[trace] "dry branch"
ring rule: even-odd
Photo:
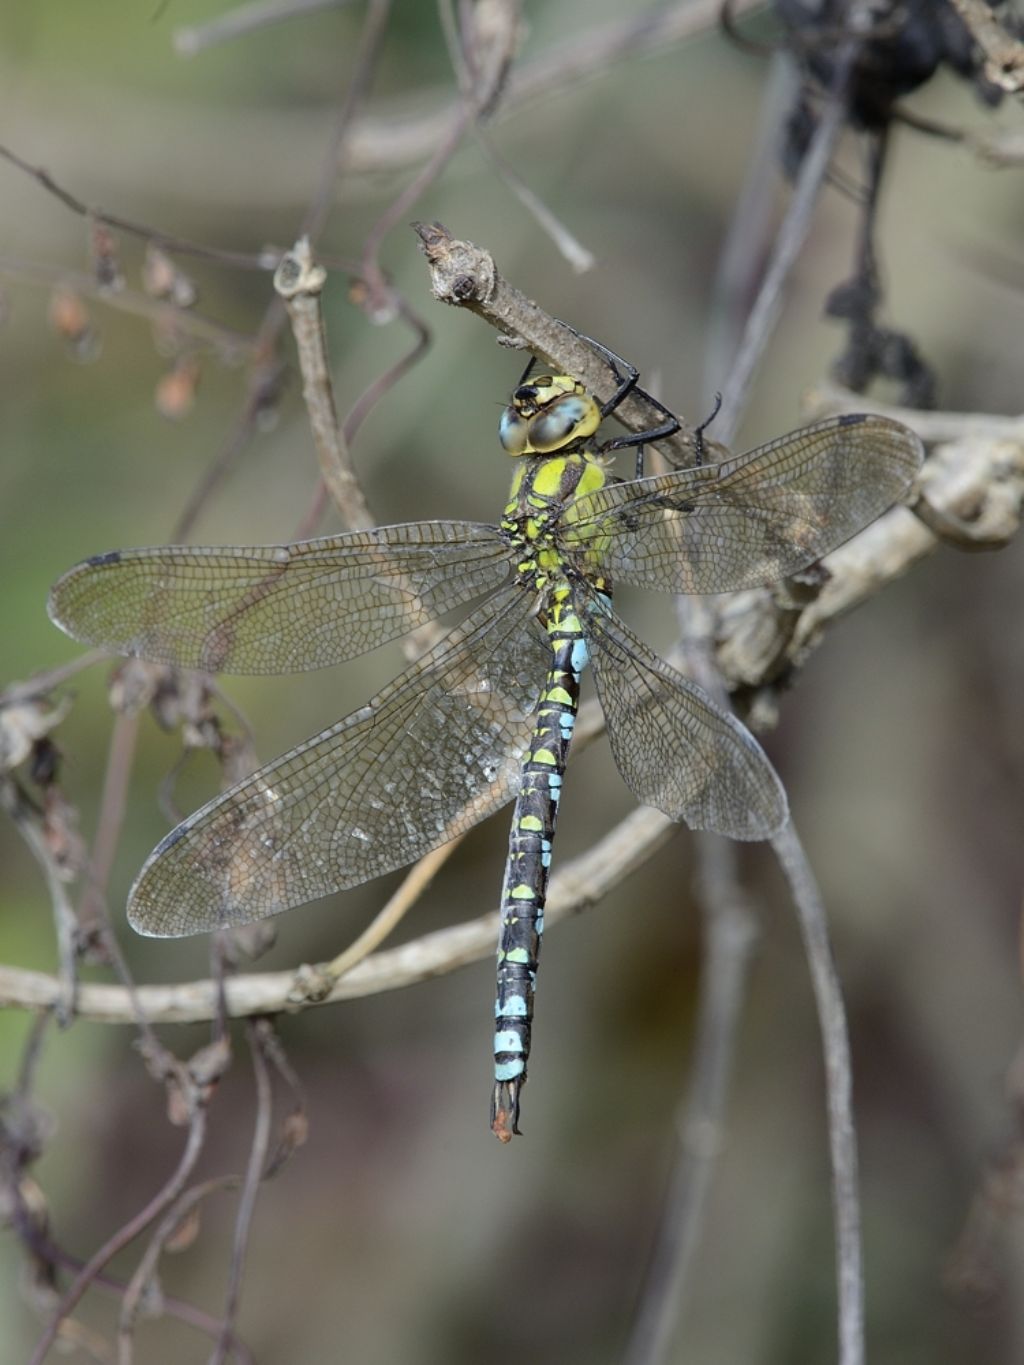
[[[224,983],[226,1010],[233,1017],[289,1012],[303,1008],[371,995],[411,985],[493,955],[498,923],[498,913],[490,912],[471,921],[436,932],[363,960],[323,995],[305,987],[302,972],[253,973],[231,978]],[[549,925],[587,908],[644,862],[680,828],[652,808],[636,810],[582,857],[567,864],[552,876],[547,915]],[[207,1021],[217,1016],[219,983],[209,979],[162,986],[137,986],[133,996],[152,1024]],[[43,973],[0,966],[0,1004],[31,1009],[52,1009],[59,997],[59,980]],[[77,1016],[99,1022],[128,1024],[137,1023],[132,995],[122,986],[84,982],[79,989]]]
[[[442,224],[414,224],[430,267],[432,292],[439,301],[474,312],[528,355],[535,355],[559,371],[577,377],[589,391],[604,402],[611,397],[616,385],[607,365],[584,340],[501,277],[489,252],[468,241],[454,238]],[[630,432],[641,432],[651,428],[651,407],[631,395],[616,408],[615,416]],[[695,455],[692,431],[684,427],[679,433],[658,443],[679,465],[694,463]],[[723,448],[705,437],[705,448],[715,457]]]

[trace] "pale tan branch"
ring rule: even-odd
[[[320,297],[327,277],[324,269],[314,260],[309,238],[302,238],[282,259],[274,275],[274,285],[287,310],[295,341],[303,380],[303,396],[323,479],[347,529],[354,530],[366,529],[375,525],[352,467],[348,449],[338,422],[328,359]]]
[[[236,1017],[296,1011],[309,1006],[362,997],[408,986],[493,955],[499,916],[493,911],[471,921],[426,935],[415,941],[366,958],[336,983],[327,995],[309,995],[294,972],[246,974],[224,982],[227,1014]],[[649,807],[633,812],[588,852],[553,874],[546,918],[550,924],[585,910],[628,876],[680,828]],[[80,987],[76,1013],[81,1018],[108,1023],[133,1024],[140,1006],[152,1024],[206,1021],[217,1016],[219,984],[209,979],[176,984],[139,986],[136,991],[136,1006],[125,987],[85,982]],[[52,1009],[60,996],[60,981],[48,974],[0,966],[0,1005],[32,1009]]]
[[[1019,92],[1024,84],[1024,44],[1008,32],[984,0],[953,0],[954,7],[959,13],[974,40],[985,56],[985,76],[1006,92]]]
[[[826,627],[900,576],[944,541],[976,549],[1001,547],[1019,531],[1024,503],[1024,440],[967,436],[936,448],[919,475],[916,508],[895,507],[823,561],[828,577],[812,602],[801,607],[785,601],[776,589],[761,589],[735,595],[722,605],[716,643],[716,658],[730,689],[761,686],[802,663],[819,642]],[[941,421],[940,414],[918,414],[901,409],[901,418],[922,435],[927,426]]]
[[[456,239],[442,224],[414,224],[430,268],[432,291],[439,301],[470,310],[524,350],[554,367],[560,373],[568,373],[579,379],[589,392],[606,402],[617,387],[607,363],[581,338],[502,278],[490,253],[469,241]],[[649,429],[653,421],[650,406],[631,394],[616,409],[614,417],[633,433]],[[692,433],[684,427],[678,434],[657,443],[680,465],[693,464],[695,456]],[[707,438],[704,446],[715,459],[722,448]]]

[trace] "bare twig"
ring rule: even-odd
[[[439,11],[450,59],[464,100],[473,106],[471,129],[480,148],[496,172],[531,215],[576,272],[583,273],[593,267],[595,258],[520,177],[494,146],[480,116],[495,106],[498,89],[503,90],[519,35],[521,5],[517,2],[487,8],[489,26],[485,42],[472,22],[467,32],[460,33],[451,0],[439,0]],[[475,24],[482,11],[480,7],[471,14]]]
[[[209,260],[236,268],[266,271],[273,268],[278,253],[241,253],[213,247],[171,234],[106,211],[81,200],[57,181],[46,169],[32,164],[5,146],[0,145],[0,156],[30,176],[75,214],[125,233],[157,244],[168,251]]]
[[[331,138],[323,160],[318,186],[308,206],[298,235],[315,242],[325,228],[337,179],[344,166],[345,151],[354,118],[367,93],[376,67],[392,5],[392,0],[369,0],[353,64],[353,73],[347,85],[343,99],[336,115]]]
[[[711,835],[699,841],[701,876],[698,889],[703,921],[704,944],[694,1058],[685,1106],[679,1120],[678,1148],[660,1212],[658,1229],[626,1357],[626,1365],[650,1365],[667,1360],[703,1227],[705,1211],[722,1138],[721,1132],[751,956],[757,936],[756,922],[738,878],[736,845]]]
[[[42,1057],[42,1046],[50,1021],[48,1014],[38,1014],[32,1020],[21,1056],[14,1091],[14,1098],[19,1101],[28,1100],[35,1087],[38,1067]]]
[[[272,356],[286,316],[282,300],[276,297],[267,308],[253,344],[256,363],[251,374],[243,408],[222,448],[197,486],[177,523],[175,540],[183,540],[190,531],[203,505],[228,472],[254,432],[268,393],[276,387],[278,372]],[[307,235],[312,242],[323,228],[337,175],[339,158],[348,157],[352,119],[365,92],[373,69],[391,0],[373,0],[365,21],[355,73],[337,116],[329,157],[324,159],[307,215]],[[357,486],[353,494],[358,503],[361,493]],[[375,286],[383,290],[383,278]]]
[[[716,421],[716,429],[726,443],[731,441],[738,426],[758,364],[772,332],[782,303],[782,290],[809,232],[818,195],[825,181],[832,155],[846,117],[845,90],[857,49],[857,43],[848,43],[837,60],[835,81],[800,169],[796,186],[757,298],[748,316],[741,343],[722,391],[722,405]]]
[[[742,187],[733,208],[714,274],[713,289],[704,358],[703,400],[709,407],[730,371],[748,315],[750,299],[754,297],[777,229],[777,201],[780,175],[778,158],[782,126],[800,88],[797,67],[780,52],[774,55],[761,94],[753,146],[747,160]]]
[[[825,912],[818,887],[791,822],[771,842],[787,880],[796,909],[815,995],[825,1064],[831,1162],[838,1299],[839,1365],[862,1365],[864,1358],[864,1303],[857,1151],[852,1102],[852,1073],[847,1025],[842,992],[832,955]]]
[[[116,712],[108,750],[108,756],[96,833],[86,874],[84,890],[79,905],[78,919],[80,931],[86,939],[107,921],[107,890],[123,823],[138,731],[139,716],[137,711],[121,711]]]
[[[284,301],[293,328],[303,379],[303,394],[323,479],[348,530],[371,528],[374,523],[354,471],[338,424],[326,348],[320,299],[326,276],[325,270],[314,261],[309,241],[303,237],[283,258],[274,277],[275,288]]]
[[[717,627],[716,660],[731,688],[759,687],[805,661],[828,625],[897,578],[944,540],[962,545],[971,537],[975,548],[993,548],[1004,544],[1019,532],[1024,501],[1024,440],[966,439],[937,447],[921,471],[915,517],[907,508],[894,508],[823,561],[829,575],[814,600],[801,607],[786,602],[770,589],[736,594],[722,606]]]
[[[1024,415],[1007,415],[979,412],[964,413],[945,410],[922,410],[884,403],[833,385],[819,384],[804,395],[803,408],[811,419],[854,411],[876,413],[890,417],[909,426],[928,444],[963,440],[1024,442]]]
[[[507,282],[498,272],[491,254],[469,242],[455,239],[442,224],[413,224],[421,240],[430,269],[433,294],[441,301],[473,312],[525,350],[555,367],[558,372],[571,374],[581,380],[588,391],[604,401],[612,396],[614,382],[606,364],[598,357],[593,348]],[[641,400],[630,396],[616,409],[615,416],[629,431],[638,432],[651,428],[651,409]],[[685,430],[658,443],[679,464],[694,463],[693,435]],[[710,451],[721,450],[717,443],[706,439],[705,446]]]
[[[170,301],[124,288],[113,290],[99,285],[94,276],[87,273],[6,256],[0,256],[0,274],[42,285],[67,287],[84,296],[92,298],[113,310],[144,318],[156,325],[173,329],[182,335],[209,344],[228,359],[250,354],[253,344],[250,338],[189,308],[183,308]]]
[[[42,1365],[61,1328],[62,1323],[78,1304],[97,1275],[119,1251],[127,1246],[176,1199],[184,1187],[201,1153],[206,1131],[206,1110],[202,1103],[194,1103],[191,1110],[185,1146],[177,1166],[163,1186],[143,1208],[111,1236],[87,1261],[66,1291],[32,1354],[29,1365]]]
[[[414,334],[415,340],[409,351],[369,385],[352,405],[341,424],[342,435],[347,444],[351,444],[356,434],[374,407],[423,356],[430,345],[431,333],[425,323],[404,299],[396,293],[393,298],[399,319],[404,322]]]
[[[387,234],[400,222],[404,220],[417,202],[440,175],[455,153],[472,118],[472,107],[464,102],[456,111],[445,134],[424,166],[373,224],[365,237],[361,265],[361,274],[372,294],[385,298],[387,294],[386,282],[378,260],[380,247]]]
[[[427,854],[412,867],[395,893],[389,899],[367,927],[345,950],[322,968],[325,979],[333,981],[343,976],[378,947],[401,921],[431,883],[440,869],[448,860],[462,841],[461,835]]]
[[[247,974],[228,979],[225,988],[227,1011],[233,1017],[279,1013],[384,992],[438,976],[493,954],[498,915],[491,911],[473,920],[436,932],[365,959],[334,984],[327,994],[306,992],[293,972]],[[649,807],[634,811],[582,857],[565,865],[553,875],[546,919],[550,925],[587,909],[639,866],[679,830],[677,825]],[[192,1022],[214,1019],[217,1006],[217,985],[209,979],[174,985],[138,986],[137,998],[151,1023]],[[0,1002],[26,1008],[52,1008],[59,984],[52,975],[0,966]],[[77,1007],[78,1017],[111,1023],[132,1023],[135,1018],[131,995],[121,986],[82,982]]]
[[[249,1159],[239,1201],[225,1300],[223,1331],[210,1360],[210,1365],[223,1365],[231,1345],[240,1301],[241,1285],[245,1257],[259,1185],[264,1175],[270,1138],[272,1092],[266,1058],[263,1051],[262,1024],[257,1020],[247,1024],[246,1035],[253,1064],[256,1089],[256,1113]]]
[[[222,1324],[220,1320],[192,1304],[161,1291],[160,1304],[164,1313],[210,1337],[216,1338],[221,1330]],[[32,1251],[50,1265],[63,1267],[76,1272],[83,1268],[84,1262],[46,1238],[36,1236],[31,1241]],[[102,1272],[94,1277],[93,1282],[97,1288],[120,1298],[129,1289],[129,1283]],[[235,1335],[232,1343],[239,1365],[255,1365],[254,1359],[242,1340]],[[191,1191],[186,1191],[165,1221],[172,1221],[171,1231],[180,1220],[183,1207],[189,1207]],[[197,1199],[205,1197],[209,1190],[205,1185],[196,1188]],[[220,1186],[220,1181],[210,1181],[209,1186]]]
[[[276,390],[279,370],[272,356],[274,342],[286,315],[281,300],[275,299],[265,314],[254,345],[255,364],[249,374],[246,393],[242,407],[221,447],[198,481],[177,519],[171,535],[172,542],[179,543],[187,540],[199,515],[214,491],[227,475],[257,429],[259,415],[264,406],[268,394]]]
[[[395,293],[392,297],[399,318],[409,326],[416,338],[408,352],[369,384],[354,402],[340,425],[341,439],[345,448],[350,448],[357,432],[375,406],[425,354],[430,344],[431,336],[427,327],[405,300]],[[318,482],[308,510],[302,519],[294,539],[303,539],[313,534],[325,509],[328,495],[326,486],[322,480]]]
[[[164,1215],[129,1281],[121,1289],[122,1297],[118,1320],[118,1365],[133,1365],[133,1338],[136,1322],[146,1294],[152,1285],[158,1261],[168,1241],[180,1228],[185,1219],[211,1194],[237,1187],[239,1183],[237,1176],[211,1178],[183,1192]],[[227,1332],[233,1348],[237,1349],[240,1343],[228,1324],[204,1314],[203,1330],[219,1339]],[[167,1309],[167,1300],[161,1292],[161,1308]]]
[[[177,29],[173,37],[174,48],[179,55],[190,57],[210,47],[234,40],[265,27],[331,8],[340,8],[352,0],[251,0],[204,24]]]

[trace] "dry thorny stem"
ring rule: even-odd
[[[103,1269],[113,1255],[155,1225],[149,1244],[123,1294],[117,1349],[122,1365],[131,1360],[134,1323],[165,1247],[208,1193],[240,1183],[229,1176],[188,1187],[206,1132],[208,1103],[228,1055],[224,1016],[262,1016],[384,991],[451,970],[493,952],[494,913],[387,951],[373,951],[415,901],[455,845],[424,858],[359,941],[323,968],[223,976],[171,986],[134,986],[106,918],[107,886],[129,778],[135,715],[120,714],[115,729],[99,828],[77,923],[70,909],[60,873],[16,784],[5,782],[4,801],[36,849],[50,885],[63,966],[57,977],[0,966],[0,1001],[34,1010],[108,1021],[139,1027],[150,1070],[164,1082],[187,1136],[179,1164],[146,1206],[76,1271],[33,1355],[40,1363],[90,1284],[113,1284]],[[625,53],[674,41],[701,24],[700,5],[684,4],[594,31],[567,52],[510,72],[515,19],[489,45],[446,12],[461,96],[430,145],[426,164],[367,233],[355,293],[372,321],[400,319],[416,334],[412,350],[366,391],[340,425],[336,419],[319,309],[320,278],[310,252],[288,305],[324,482],[348,526],[373,524],[347,458],[349,445],[364,416],[424,352],[429,334],[378,264],[378,250],[388,232],[441,172],[469,128],[481,135],[480,118],[527,98],[534,85],[575,79]],[[971,545],[1001,544],[1015,532],[1024,495],[1024,456],[1019,423],[983,438],[976,423],[928,469],[915,517],[897,507],[829,560],[830,578],[816,600],[797,606],[778,591],[735,595],[715,621],[709,651],[697,665],[712,674],[708,685],[758,696],[802,662],[828,622],[884,585],[945,538]],[[632,1365],[661,1360],[696,1242],[711,1173],[754,931],[730,844],[706,840],[701,889],[707,944],[697,1053],[663,1230],[632,1346]],[[828,1084],[840,1292],[840,1360],[851,1365],[862,1359],[860,1252],[845,1021],[816,888],[794,832],[789,828],[774,844],[799,910],[818,1003]],[[608,398],[608,370],[585,343],[502,279],[488,253],[436,226],[419,228],[437,299],[473,310],[503,336]],[[277,386],[275,352],[285,311],[273,302],[253,339],[241,338],[189,311],[119,290],[119,304],[161,319],[169,310],[180,333],[252,357],[248,391],[238,422],[178,522],[182,538],[257,426],[258,414]],[[224,1316],[221,1322],[169,1299],[163,1307],[217,1337],[216,1361],[248,1354],[234,1332],[244,1257],[258,1184],[267,1172],[272,1095],[267,1060],[290,1085],[291,1070],[263,1021],[247,1026],[258,1097],[251,1146],[238,1209]],[[797,190],[727,391],[726,436],[733,429],[813,208],[843,114],[841,74]],[[548,918],[551,924],[596,902],[670,837],[675,827],[657,812],[639,809],[552,879]],[[337,169],[366,164],[357,114],[369,83],[390,5],[380,0],[367,11],[360,62],[344,98],[306,222],[311,239],[322,231]],[[175,249],[264,270],[268,259],[216,252],[88,208],[41,170],[0,149],[76,212]],[[185,1066],[156,1043],[154,1022],[219,1020],[211,1046]],[[76,984],[73,958],[85,942],[107,956],[122,984]],[[26,1239],[51,1266],[74,1264],[24,1214]],[[616,414],[633,431],[650,425],[643,404],[631,399]],[[692,459],[692,433],[686,428],[664,445],[682,464]],[[53,674],[6,695],[36,698],[58,680]],[[581,718],[581,739],[601,732],[593,706]],[[28,1177],[20,1168],[12,1180],[19,1209]],[[926,416],[907,412],[903,417],[927,436]],[[112,297],[85,276],[81,293]],[[302,1140],[301,1104],[290,1145]],[[321,496],[306,521],[312,526],[323,507]]]

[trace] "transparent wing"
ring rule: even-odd
[[[518,789],[520,757],[533,727],[532,715],[544,685],[550,649],[534,615],[534,600],[512,585],[495,596],[360,709],[258,771],[186,819],[153,851],[137,878],[129,899],[129,920],[142,934],[176,936],[250,922],[367,880],[408,863],[464,831],[511,799]]]
[[[461,522],[429,520],[277,546],[208,548],[186,546],[116,551],[93,557],[67,572],[51,589],[48,611],[56,624],[78,640],[153,661],[212,672],[287,673],[325,666],[358,656],[501,584],[509,574],[508,550],[493,527]]]
[[[568,510],[561,537],[566,550],[602,567],[616,580],[675,592],[714,593],[767,585],[806,567],[853,536],[905,494],[920,466],[924,451],[917,436],[899,423],[880,416],[852,415],[834,418],[784,436],[716,466],[693,467],[661,476],[615,484],[576,499]]]
[[[639,800],[692,827],[746,840],[767,839],[787,820],[788,806],[782,784],[757,741],[741,723],[717,706],[705,693],[649,650],[607,606],[580,587],[575,591],[577,611],[584,625],[599,697],[605,714],[612,752],[622,777]]]

